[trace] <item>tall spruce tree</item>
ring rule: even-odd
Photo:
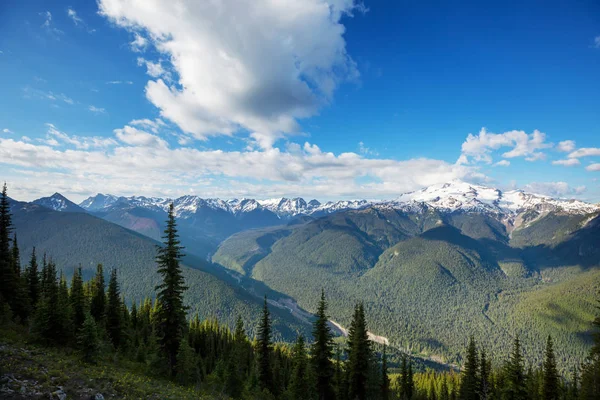
[[[559,385],[559,378],[553,346],[553,342],[551,336],[548,335],[543,366],[542,400],[557,400],[560,398]]]
[[[30,304],[34,309],[37,304],[40,296],[40,273],[38,270],[38,266],[35,248],[34,246],[33,248],[29,264],[26,270],[25,275],[26,284],[30,301]]]
[[[260,390],[266,390],[271,391],[273,387],[273,379],[270,360],[271,358],[271,328],[270,315],[266,296],[265,295],[262,315],[258,329],[257,344],[257,377]]]
[[[85,321],[87,312],[86,307],[86,299],[83,285],[82,268],[78,267],[74,272],[72,277],[70,293],[70,301],[73,314],[73,320],[74,328],[78,331],[82,326]]]
[[[414,395],[415,389],[414,377],[413,372],[413,367],[412,360],[409,360],[407,376],[408,376],[407,381],[407,397],[408,399],[412,399]]]
[[[369,362],[371,359],[371,345],[368,337],[366,321],[363,304],[359,303],[355,307],[353,318],[349,329],[348,340],[348,373],[349,395],[350,399],[365,400],[367,395],[367,381],[369,374]]]
[[[81,350],[84,361],[90,363],[95,363],[98,357],[100,350],[100,339],[98,333],[98,329],[94,319],[88,312],[84,318],[84,322],[78,331],[77,338],[77,342]]]
[[[505,366],[505,382],[502,395],[502,400],[525,400],[528,398],[525,379],[524,364],[519,337],[517,336],[514,341],[512,352],[508,361]]]
[[[328,324],[327,307],[324,290],[322,288],[321,295],[316,314],[317,318],[313,324],[313,343],[311,349],[311,361],[314,374],[316,378],[316,385],[318,400],[332,399],[333,395],[333,389],[332,382],[334,371],[332,360],[333,352],[333,335]]]
[[[336,400],[347,400],[347,385],[346,376],[341,358],[342,356],[342,352],[341,347],[337,344],[335,355],[335,364],[334,381]]]
[[[106,321],[106,327],[108,335],[113,345],[116,349],[119,348],[122,334],[122,311],[119,286],[117,278],[117,269],[112,269],[110,276],[107,294],[107,303],[105,315]]]
[[[93,316],[97,323],[103,324],[106,308],[105,281],[103,268],[103,264],[97,264],[96,274],[93,280],[92,287],[92,292],[90,308],[90,312],[92,316]]]
[[[310,398],[311,393],[309,379],[308,360],[306,350],[304,337],[300,334],[292,350],[292,371],[290,380],[289,391],[290,399],[295,400],[305,400]],[[329,397],[326,399],[330,399],[333,397]]]
[[[8,200],[6,183],[4,183],[0,200],[0,305],[4,302],[8,304],[12,309],[15,301],[15,295],[18,284],[17,279],[12,261],[12,255],[10,245],[11,242],[10,235],[12,231],[12,222],[10,210],[10,206]]]
[[[465,362],[463,366],[461,384],[459,394],[459,399],[464,400],[479,400],[480,383],[479,376],[479,363],[475,339],[472,335],[469,340]]]
[[[480,382],[479,395],[481,400],[488,400],[491,395],[491,366],[490,362],[487,358],[486,350],[482,348],[480,356],[480,365],[479,384]]]
[[[183,255],[178,233],[174,212],[174,206],[172,202],[169,207],[167,223],[163,238],[165,246],[158,246],[158,254],[156,259],[158,264],[158,272],[161,276],[163,282],[156,287],[157,295],[157,300],[160,305],[157,311],[156,324],[161,347],[167,359],[172,376],[175,372],[176,360],[186,325],[186,308],[183,301],[183,296],[186,288],[180,262]]]

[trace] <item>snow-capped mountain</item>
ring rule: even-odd
[[[428,209],[434,209],[444,212],[483,212],[506,216],[514,216],[529,210],[534,210],[540,213],[551,212],[561,212],[573,214],[586,214],[600,211],[600,206],[576,200],[558,199],[543,195],[529,193],[521,190],[502,191],[498,189],[459,181],[453,181],[445,184],[433,185],[420,190],[403,194],[395,199],[378,201],[354,200],[331,201],[324,203],[314,200],[307,202],[302,198],[280,198],[263,200],[247,199],[238,199],[224,200],[216,198],[203,199],[197,196],[188,195],[173,199],[157,198],[140,196],[122,197],[99,194],[83,201],[80,206],[89,211],[105,211],[119,207],[131,208],[138,207],[147,209],[167,211],[169,204],[173,201],[176,217],[185,219],[195,215],[199,210],[208,209],[236,215],[260,211],[270,211],[282,219],[303,215],[320,216],[340,211],[361,209],[366,207],[389,208],[410,212],[422,212]]]
[[[34,201],[33,203],[56,211],[69,212],[86,212],[83,208],[72,202],[59,193],[55,193],[51,196],[41,198]]]

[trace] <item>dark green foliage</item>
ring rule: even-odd
[[[519,337],[517,336],[514,340],[513,349],[509,359],[505,365],[504,369],[505,377],[505,384],[503,389],[502,398],[504,400],[527,400],[527,392],[524,369],[524,362]]]
[[[92,289],[90,311],[91,315],[93,316],[97,323],[104,323],[104,320],[106,308],[105,281],[104,273],[102,264],[98,264],[95,277],[92,283]]]
[[[478,400],[481,387],[479,376],[479,362],[475,339],[471,335],[468,345],[466,358],[463,366],[462,377],[459,395],[459,399],[464,400]]]
[[[553,342],[551,336],[548,335],[543,366],[542,400],[557,400],[560,398],[559,385],[559,377],[553,346]]]
[[[32,308],[36,306],[40,296],[40,272],[38,269],[37,257],[36,256],[35,247],[33,247],[29,264],[25,272],[25,280],[29,296],[30,304]]]
[[[94,319],[88,312],[85,316],[84,321],[78,332],[77,338],[77,342],[82,353],[84,361],[91,363],[95,363],[98,359],[100,348],[100,341],[98,333],[98,328]]]
[[[187,340],[181,340],[179,349],[177,353],[175,371],[176,380],[181,384],[188,385],[198,382],[198,370],[196,358],[196,355],[193,348],[188,344]]]
[[[582,368],[581,375],[581,386],[579,395],[582,400],[600,399],[600,314],[595,319],[593,324],[595,329],[594,336],[594,343],[590,351],[589,356]]]
[[[18,279],[12,259],[12,254],[10,246],[10,235],[12,231],[12,219],[8,200],[6,183],[4,183],[0,200],[0,305],[7,303],[13,310],[16,303],[16,294],[18,286]]]
[[[390,380],[388,374],[387,358],[386,351],[384,346],[382,357],[381,371],[380,392],[380,396],[381,400],[388,400],[390,397]]]
[[[348,336],[348,373],[349,395],[350,399],[365,400],[367,395],[367,381],[369,373],[369,363],[371,359],[371,344],[368,337],[364,307],[362,303],[356,305]]]
[[[108,335],[114,347],[119,348],[121,341],[123,326],[123,318],[120,295],[119,285],[117,279],[117,269],[112,269],[110,276],[107,294],[107,302],[105,316],[105,322]]]
[[[262,390],[272,390],[273,386],[273,378],[270,364],[271,352],[271,328],[270,315],[266,295],[264,301],[263,312],[257,335],[257,375],[259,387]]]
[[[324,400],[332,398],[333,394],[332,380],[334,372],[333,365],[331,360],[333,355],[333,335],[328,324],[327,307],[324,290],[322,290],[319,304],[317,308],[316,319],[313,324],[313,343],[311,347],[311,361],[314,374],[316,378],[316,383],[317,395],[319,400]]]
[[[479,375],[479,384],[480,382],[479,394],[481,399],[485,400],[490,398],[492,392],[491,375],[491,369],[492,367],[491,362],[488,358],[485,349],[481,349],[479,368],[480,368]]]
[[[289,388],[289,394],[290,400],[307,400],[311,398],[312,390],[309,375],[309,367],[304,338],[302,335],[299,335],[297,340],[292,350],[292,371]]]
[[[88,313],[87,310],[86,299],[84,291],[82,273],[81,267],[74,272],[72,278],[70,292],[70,298],[71,308],[73,312],[73,324],[75,329],[79,330],[82,326]]]
[[[178,353],[186,324],[186,308],[183,302],[183,293],[187,289],[184,283],[184,279],[180,265],[180,261],[183,255],[178,236],[173,206],[171,202],[168,215],[167,226],[164,232],[164,246],[159,246],[157,258],[158,270],[163,282],[156,287],[158,301],[160,305],[156,318],[156,324],[162,348],[168,361],[170,370],[174,373]]]
[[[41,341],[46,343],[65,344],[71,336],[70,331],[71,326],[70,319],[70,307],[66,283],[63,278],[59,283],[56,274],[56,265],[51,261],[44,264],[44,272],[43,293],[38,303],[34,316],[32,330]]]
[[[448,400],[450,399],[450,395],[448,387],[446,374],[445,373],[442,380],[442,384],[440,390],[440,397],[439,395],[440,400]],[[487,397],[482,393],[481,399],[486,399],[489,397]],[[482,354],[486,354],[484,353],[482,352]]]

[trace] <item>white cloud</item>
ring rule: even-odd
[[[167,73],[163,68],[160,61],[159,61],[155,63],[144,59],[145,58],[138,57],[137,62],[139,66],[146,66],[147,72],[148,75],[152,77],[157,78],[167,74]]]
[[[158,118],[154,120],[146,119],[138,119],[130,121],[129,125],[140,126],[150,129],[153,133],[158,133],[159,129],[167,125],[160,119]]]
[[[106,148],[115,145],[116,143],[114,139],[94,136],[90,137],[73,136],[61,131],[52,123],[46,123],[47,130],[46,139],[40,139],[44,142],[52,146],[67,145],[74,146],[75,148],[84,150],[98,148]]]
[[[117,138],[122,142],[129,145],[134,146],[146,147],[165,148],[165,150],[168,146],[166,142],[162,139],[157,136],[127,125],[121,129],[117,129],[114,131]]]
[[[600,49],[600,36],[596,36],[594,39],[594,45],[593,45],[596,49]]]
[[[47,92],[29,87],[25,87],[23,90],[25,98],[33,98],[50,100],[54,102],[59,101],[72,105],[75,103],[73,99],[67,96],[63,93],[55,93],[51,91]]]
[[[572,187],[566,182],[558,181],[560,182],[534,182],[526,185],[522,188],[527,191],[539,194],[542,194],[554,197],[560,197],[575,196],[580,195],[587,190],[586,186],[582,186]]]
[[[558,151],[565,152],[572,152],[575,148],[575,141],[571,140],[566,140],[558,143],[557,147],[556,147]]]
[[[365,146],[364,142],[360,141],[362,142],[359,142],[359,152],[360,154],[377,156],[378,154],[378,153],[370,148]]]
[[[148,40],[146,39],[138,33],[134,33],[134,39],[130,44],[131,49],[136,52],[140,52],[144,50],[148,45]]]
[[[169,60],[170,66],[178,78],[177,84],[170,85],[161,79],[150,81],[146,84],[146,96],[161,112],[161,116],[174,122],[184,131],[200,139],[213,135],[231,135],[240,130],[250,130],[252,138],[264,148],[269,148],[278,137],[299,132],[298,119],[315,115],[320,108],[332,101],[334,91],[342,81],[356,78],[358,74],[355,64],[347,53],[341,16],[353,12],[355,5],[352,0],[335,0],[328,3],[324,0],[286,1],[231,0],[216,2],[185,0],[174,2],[151,0],[142,3],[129,0],[99,0],[100,12],[115,23],[137,34],[135,42],[145,43],[141,38],[151,43],[164,59]]]
[[[494,166],[510,166],[510,161],[506,160],[502,160],[494,164]]]
[[[4,133],[10,134],[14,133],[14,132],[7,128],[5,128],[1,131]]]
[[[114,80],[112,81],[107,81],[106,84],[116,85],[120,84],[124,84],[131,85],[134,83],[131,81],[124,81],[118,80]]]
[[[581,148],[576,150],[568,155],[569,158],[578,158],[592,156],[600,156],[600,148]]]
[[[554,165],[558,165],[567,166],[567,167],[580,165],[580,161],[578,159],[574,158],[569,158],[571,159],[564,159],[552,161],[553,166]]]
[[[85,28],[88,32],[89,33],[93,33],[97,30],[93,29],[90,29],[87,24],[82,18],[78,16],[77,12],[73,9],[71,8],[67,8],[67,13],[68,17],[72,19],[75,25],[78,26]]]
[[[553,145],[546,142],[546,135],[536,129],[532,134],[515,130],[499,134],[492,133],[488,133],[486,129],[482,128],[478,135],[469,134],[466,140],[462,145],[462,153],[458,163],[468,163],[470,157],[475,161],[482,161],[488,163],[492,163],[492,151],[505,147],[512,148],[501,155],[505,158],[525,157],[526,161],[533,161],[545,158],[545,154],[537,150],[549,148]]]
[[[93,105],[90,105],[88,108],[88,110],[96,114],[102,114],[106,112],[107,111],[103,108],[100,108]]]
[[[38,14],[43,18],[44,21],[41,26],[48,34],[48,35],[53,37],[54,39],[59,40],[61,35],[65,33],[63,31],[55,27],[52,21],[53,17],[50,11],[45,11]]]
[[[587,166],[586,169],[588,171],[600,171],[600,163],[595,163]]]

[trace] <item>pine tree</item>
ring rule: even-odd
[[[585,400],[600,399],[600,315],[594,319],[593,325],[596,330],[594,334],[594,344],[591,349],[588,358],[582,367],[581,376],[580,399]]]
[[[87,313],[83,323],[78,332],[77,339],[78,344],[81,350],[84,361],[91,363],[95,363],[99,355],[100,345],[100,341],[98,333],[98,328],[94,319],[89,313]]]
[[[557,369],[556,361],[553,348],[553,342],[551,336],[548,336],[545,352],[545,358],[543,364],[543,375],[542,396],[543,400],[559,400],[559,375]]]
[[[93,317],[98,324],[103,324],[105,315],[106,307],[105,282],[103,268],[103,264],[97,264],[96,274],[93,281],[91,302],[90,307],[90,312]]]
[[[520,339],[516,336],[514,341],[513,350],[508,361],[505,366],[505,377],[506,381],[504,386],[502,399],[506,400],[526,400],[528,396],[525,383],[524,365],[523,357],[521,351]]]
[[[8,204],[7,187],[5,182],[0,199],[0,305],[4,302],[8,304],[11,308],[14,307],[16,290],[18,285],[14,267],[10,245],[10,235],[12,231],[12,222],[9,203]]]
[[[491,386],[490,381],[491,365],[487,358],[486,352],[482,348],[480,358],[480,367],[479,384],[480,382],[479,395],[481,400],[488,400],[491,395]]]
[[[400,371],[400,387],[399,394],[401,400],[406,400],[411,398],[408,395],[408,367],[407,358],[406,354],[402,354],[401,364]]]
[[[196,359],[196,355],[194,351],[190,346],[184,337],[180,342],[180,347],[177,353],[176,359],[175,374],[177,381],[181,384],[186,385],[195,384],[198,380],[198,373]]]
[[[459,394],[459,399],[464,400],[478,400],[479,398],[480,383],[479,378],[479,363],[476,345],[473,335],[471,336],[468,344],[466,357],[462,372],[461,384]]]
[[[35,308],[38,302],[40,295],[40,280],[36,255],[35,248],[34,246],[33,248],[29,264],[26,270],[25,275],[26,284],[28,291],[30,301],[30,305]]]
[[[273,386],[273,379],[270,365],[271,351],[271,336],[270,315],[266,296],[265,295],[263,310],[260,324],[258,329],[257,346],[257,375],[259,387],[262,390],[267,390],[271,391]]]
[[[356,305],[348,336],[348,355],[349,397],[352,399],[365,400],[367,395],[367,381],[369,374],[369,362],[371,358],[371,345],[368,336],[363,303]]]
[[[390,381],[388,372],[386,349],[384,345],[382,356],[381,372],[380,395],[381,400],[388,400],[390,397]]]
[[[69,291],[67,281],[61,269],[59,280],[58,303],[58,308],[56,311],[56,315],[57,321],[60,331],[57,341],[62,344],[71,344],[75,336],[76,331],[74,330],[73,323],[73,314],[69,296]]]
[[[346,374],[344,373],[343,364],[341,358],[342,351],[339,345],[337,345],[335,355],[335,365],[334,380],[336,399],[339,400],[347,400],[347,383],[345,378]]]
[[[117,269],[112,269],[110,276],[107,294],[107,303],[105,315],[106,321],[106,328],[110,339],[115,349],[119,349],[122,333],[122,311],[119,287],[117,277]]]
[[[413,372],[412,360],[410,360],[408,365],[408,369],[407,376],[408,376],[407,381],[407,392],[406,390],[407,395],[407,399],[412,399],[414,394],[414,386],[415,388]]]
[[[20,253],[18,245],[18,243],[16,231],[13,236],[12,242],[11,257],[11,261],[13,266],[15,277],[19,278],[21,274],[21,262]]]
[[[31,309],[29,295],[24,274],[21,274],[21,260],[17,237],[15,232],[12,240],[11,259],[11,267],[14,271],[15,287],[14,298],[12,302],[12,309],[16,317],[22,322],[28,321]]]
[[[308,362],[304,339],[303,335],[299,335],[292,351],[292,372],[289,389],[290,399],[295,400],[303,400],[308,399],[310,395],[308,373],[309,375],[308,366]]]
[[[72,278],[70,294],[70,301],[73,314],[73,323],[76,330],[78,331],[82,326],[85,321],[86,315],[86,300],[83,285],[82,270],[81,266],[74,271]]]
[[[435,387],[435,379],[433,379],[430,381],[429,394],[429,400],[437,400],[437,397]]]
[[[447,374],[443,372],[440,394],[440,400],[450,400],[450,396],[448,387],[447,378]],[[484,353],[482,352],[482,354],[486,354]]]
[[[170,203],[168,214],[167,226],[164,232],[164,246],[159,246],[157,255],[158,271],[162,278],[162,283],[156,287],[157,295],[157,301],[160,305],[157,311],[156,322],[161,347],[166,357],[171,374],[175,374],[175,367],[177,363],[177,356],[181,343],[186,325],[186,308],[183,302],[183,294],[186,289],[180,263],[183,254],[178,237],[173,203]]]
[[[327,306],[325,298],[324,290],[322,290],[321,295],[316,314],[317,318],[313,324],[313,335],[314,341],[311,348],[311,361],[314,374],[316,378],[316,387],[319,400],[324,400],[332,398],[333,394],[332,380],[334,371],[331,359],[333,355],[333,335],[328,325],[328,318],[326,314]]]
[[[576,366],[573,370],[572,376],[571,378],[571,382],[569,386],[569,394],[568,399],[571,400],[578,400],[579,398],[579,375],[578,370],[580,369]]]

